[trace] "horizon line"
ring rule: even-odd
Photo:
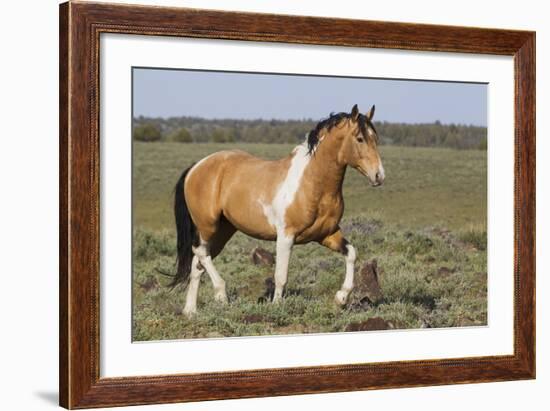
[[[209,121],[286,121],[311,122],[316,123],[320,122],[329,117],[329,115],[318,120],[310,118],[265,118],[261,117],[251,118],[221,117],[212,117],[188,116],[184,115],[178,116],[150,116],[141,114],[139,115],[133,115],[131,120],[135,120],[141,117],[148,119],[156,120],[160,119],[164,120],[185,118],[190,119],[197,119]],[[488,128],[488,125],[469,123],[445,122],[438,120],[419,122],[396,121],[390,120],[373,120],[373,122],[378,123],[400,124],[415,125],[435,124],[439,122],[443,126],[449,126],[453,125],[462,126],[468,126]]]

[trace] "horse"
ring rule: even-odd
[[[184,283],[187,290],[184,312],[188,317],[196,313],[198,289],[201,276],[206,270],[213,284],[215,300],[227,304],[226,284],[212,262],[237,230],[254,238],[276,242],[274,303],[281,301],[286,283],[290,256],[294,245],[315,242],[343,255],[345,260],[345,276],[341,289],[335,294],[335,303],[344,306],[352,289],[356,256],[355,248],[344,237],[339,226],[344,210],[342,188],[347,166],[354,168],[367,178],[372,186],[381,186],[386,176],[378,150],[378,135],[372,122],[375,105],[365,114],[361,114],[356,103],[350,113],[344,112],[330,115],[307,134],[304,142],[296,147],[288,156],[277,160],[264,160],[240,150],[227,150],[216,152],[202,159],[184,171],[175,186],[174,210],[177,232],[177,268],[172,284]]]

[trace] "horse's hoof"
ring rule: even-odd
[[[336,293],[335,298],[335,300],[336,304],[342,307],[343,305],[344,307],[347,301],[348,293],[344,291],[340,290]]]
[[[196,315],[196,308],[186,308],[188,307],[184,308],[183,313],[187,318],[191,318]]]
[[[228,304],[228,299],[226,294],[224,293],[219,293],[215,295],[215,300],[220,303],[224,304]]]

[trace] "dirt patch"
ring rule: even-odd
[[[446,278],[447,277],[454,273],[456,270],[455,268],[451,268],[444,266],[438,268],[437,273],[436,273],[438,277]]]
[[[358,322],[354,322],[347,325],[345,329],[346,332],[365,331],[375,331],[382,330],[395,329],[395,325],[391,321],[387,321],[379,317],[374,317],[364,321]]]
[[[248,314],[250,315],[246,315],[243,319],[243,322],[249,324],[254,323],[267,322],[266,317],[260,314]]]

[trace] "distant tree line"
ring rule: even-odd
[[[210,142],[223,143],[235,142],[254,143],[297,143],[303,141],[307,132],[314,128],[317,122],[309,119],[299,120],[260,120],[208,119],[193,117],[150,118],[141,116],[134,118],[133,131],[133,138],[138,141],[165,141],[187,143],[195,142],[200,143]],[[443,124],[438,121],[431,123],[408,124],[404,123],[393,123],[385,122],[374,122],[382,144],[425,147],[447,147],[461,149],[487,149],[487,128],[478,126],[451,124]]]

